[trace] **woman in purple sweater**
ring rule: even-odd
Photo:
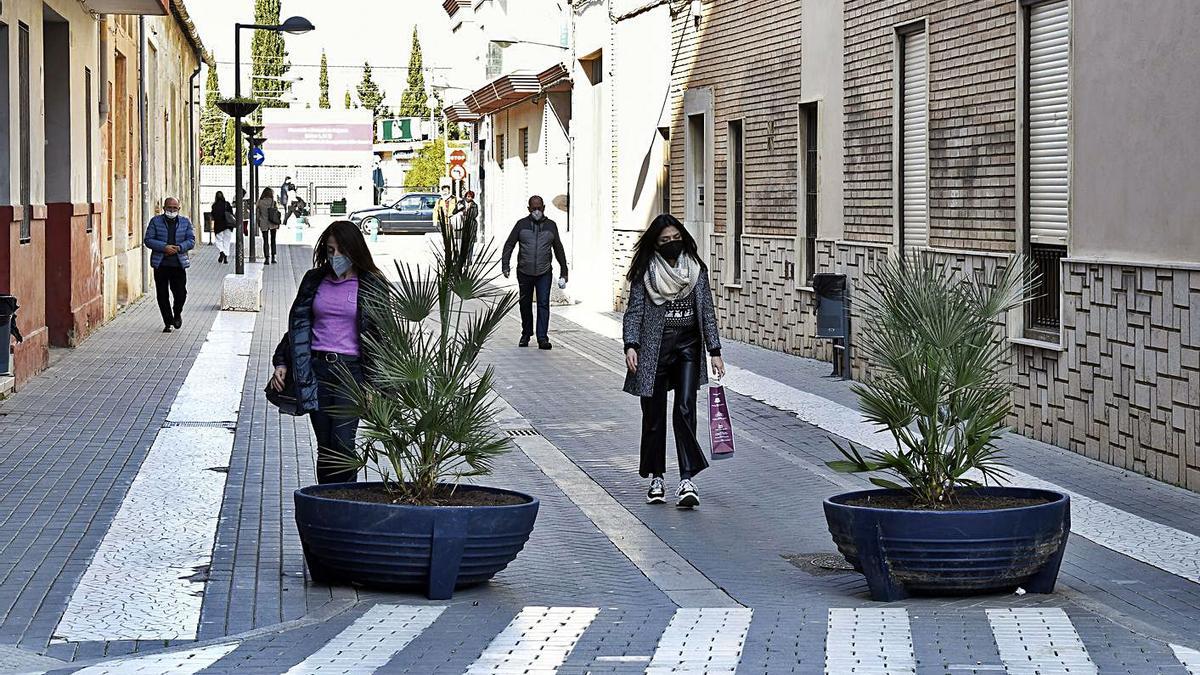
[[[273,360],[275,368],[272,385],[280,392],[293,380],[298,411],[309,415],[318,442],[317,475],[319,483],[355,482],[356,472],[336,466],[338,457],[353,454],[358,418],[338,416],[337,408],[348,403],[337,386],[342,368],[361,383],[368,368],[361,338],[376,331],[368,312],[363,311],[366,297],[383,291],[387,282],[373,261],[370,251],[359,229],[349,220],[334,221],[320,236],[314,250],[314,266],[302,280],[290,313],[288,330],[276,349]]]

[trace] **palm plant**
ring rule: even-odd
[[[1003,432],[1011,409],[1010,382],[1005,376],[1007,346],[998,325],[1008,312],[1025,304],[1032,280],[1021,260],[991,274],[957,272],[926,253],[882,263],[867,283],[860,301],[865,320],[860,349],[873,368],[866,381],[853,387],[866,419],[892,433],[896,449],[872,451],[865,456],[853,443],[839,449],[846,459],[826,463],[840,473],[886,471],[902,482],[871,476],[871,482],[881,487],[906,490],[918,508],[951,508],[958,490],[998,481],[1009,475],[995,441]]]
[[[352,403],[338,413],[360,417],[359,441],[354,454],[337,458],[337,468],[365,469],[378,475],[393,503],[433,505],[446,497],[446,484],[456,485],[462,478],[489,474],[493,460],[509,446],[494,424],[496,409],[491,366],[478,375],[475,369],[484,346],[516,303],[515,294],[495,288],[498,260],[492,246],[476,247],[477,255],[469,260],[450,233],[445,232],[431,268],[396,263],[399,281],[369,295],[364,304],[378,330],[361,338],[367,365],[365,384],[359,384],[343,372],[340,385]]]

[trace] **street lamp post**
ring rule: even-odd
[[[280,25],[248,24],[235,23],[235,81],[234,96],[235,100],[240,99],[240,30],[251,29],[302,34],[314,29],[313,23],[302,17],[290,17]],[[236,274],[244,274],[244,235],[241,224],[244,220],[244,200],[242,196],[242,170],[243,166],[242,143],[240,139],[235,145],[235,195],[237,202],[236,257]],[[242,128],[241,115],[235,117],[235,133]]]
[[[258,178],[258,171],[251,158],[249,162],[249,192],[251,207],[248,215],[249,223],[248,231],[249,239],[249,263],[256,263],[256,254],[257,214],[257,196],[260,189]],[[264,127],[259,125],[245,124],[240,128],[250,146],[252,152],[255,147],[260,147],[261,143],[255,144],[256,137],[260,135]]]

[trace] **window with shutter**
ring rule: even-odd
[[[923,25],[916,31],[904,34],[901,41],[902,56],[900,77],[901,103],[900,107],[901,183],[901,209],[900,228],[902,244],[906,255],[912,250],[928,246],[928,182],[927,159],[928,136],[927,37]]]
[[[1054,0],[1031,6],[1028,11],[1026,106],[1027,135],[1026,176],[1027,213],[1029,240],[1031,244],[1066,246],[1069,232],[1069,155],[1068,151],[1069,113],[1068,63],[1069,55],[1069,17],[1067,0]]]

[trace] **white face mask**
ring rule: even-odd
[[[531,216],[535,221],[539,221],[543,219],[544,213],[542,210],[538,210],[534,209],[536,210],[531,211]]]
[[[170,208],[164,210],[164,215],[168,218],[173,219],[179,216],[179,209],[168,209]]]
[[[352,267],[352,263],[348,257],[341,255],[329,256],[328,260],[335,275],[342,278]]]

